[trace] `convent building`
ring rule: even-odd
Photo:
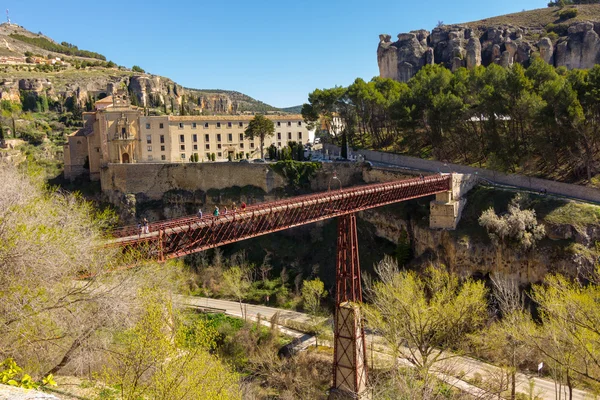
[[[158,116],[146,116],[142,108],[130,105],[127,93],[118,93],[95,102],[94,111],[83,113],[84,127],[70,135],[64,149],[65,179],[72,179],[82,175],[89,175],[91,180],[100,180],[100,169],[110,163],[182,163],[194,161],[209,162],[214,156],[215,161],[228,161],[229,159],[248,158],[252,159],[260,157],[260,140],[256,138],[251,140],[244,137],[244,132],[254,115],[174,116],[170,115]],[[314,141],[314,131],[309,130],[301,115],[266,115],[275,125],[275,136],[265,138],[264,151],[272,144],[279,148],[284,147],[290,142],[308,143]]]

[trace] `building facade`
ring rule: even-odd
[[[243,136],[253,115],[178,116],[145,116],[142,108],[130,106],[127,94],[119,93],[95,102],[95,111],[84,114],[84,127],[68,136],[68,142],[65,146],[65,178],[73,180],[76,176],[89,174],[91,180],[99,180],[101,167],[110,163],[179,163],[190,162],[196,159],[200,162],[217,161],[226,161],[230,159],[247,158],[252,159],[260,157],[260,139],[249,140]],[[275,135],[265,138],[264,149],[272,144],[279,148],[287,146],[289,142],[308,143],[314,141],[314,131],[309,131],[301,115],[266,115],[274,123]]]

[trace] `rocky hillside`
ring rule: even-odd
[[[63,102],[72,97],[81,105],[90,99],[98,98],[111,93],[114,88],[127,88],[138,105],[178,113],[183,103],[189,113],[229,113],[282,111],[276,108],[238,92],[221,90],[204,90],[185,88],[168,78],[131,70],[106,61],[103,55],[81,49],[67,43],[60,44],[41,34],[35,34],[18,25],[0,24],[0,100],[20,101],[23,95],[30,93],[39,96],[45,96],[50,100]],[[84,58],[78,54],[90,55]]]
[[[488,65],[492,63],[508,66],[515,62],[527,65],[530,59],[536,55],[540,56],[547,62],[557,67],[564,66],[569,69],[580,68],[590,68],[600,61],[600,4],[585,4],[562,9],[552,7],[512,14],[466,23],[451,25],[440,25],[431,31],[421,30],[398,34],[398,41],[392,42],[391,35],[381,34],[377,52],[380,76],[406,82],[424,65],[436,63],[442,64],[453,70],[463,67],[472,68],[479,65]]]

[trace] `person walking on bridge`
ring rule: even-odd
[[[149,234],[149,224],[147,219],[145,217],[143,220],[143,233],[148,234]]]
[[[215,206],[215,208],[213,214],[214,217],[218,217],[219,215],[219,210],[218,206]]]
[[[202,219],[203,215],[202,209],[199,209],[197,213],[197,217],[198,219]]]

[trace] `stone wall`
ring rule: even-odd
[[[535,191],[546,190],[549,194],[553,194],[575,199],[579,199],[595,203],[600,203],[600,190],[583,186],[536,178],[514,174],[507,174],[491,170],[417,158],[389,153],[366,150],[360,150],[354,153],[364,156],[365,160],[380,163],[384,163],[422,171],[447,173],[452,172],[464,174],[472,174],[476,179],[500,185],[512,186],[517,188]],[[341,153],[339,147],[333,145],[325,144],[324,147],[332,157]]]
[[[271,170],[264,164],[214,163],[191,163],[185,164],[146,163],[142,164],[110,164],[101,171],[101,183],[102,191],[110,196],[113,193],[144,193],[149,200],[160,200],[165,192],[175,189],[187,190],[193,192],[197,190],[223,189],[235,186],[255,186],[269,193],[274,189],[284,187],[286,183],[282,177]]]
[[[142,164],[109,164],[101,173],[101,183],[102,191],[108,195],[119,193],[144,193],[147,200],[160,200],[165,192],[170,190],[179,189],[193,192],[199,190],[206,191],[210,189],[220,190],[237,186],[241,187],[252,186],[262,189],[265,193],[270,193],[276,189],[283,189],[288,183],[284,178],[270,169],[268,164],[212,163],[176,163],[172,164],[162,163],[146,163]],[[414,176],[406,171],[390,171],[367,168],[355,163],[324,163],[311,182],[311,191],[318,192],[333,189],[345,188],[360,184],[383,182],[408,178]],[[337,179],[333,179],[334,173]]]

